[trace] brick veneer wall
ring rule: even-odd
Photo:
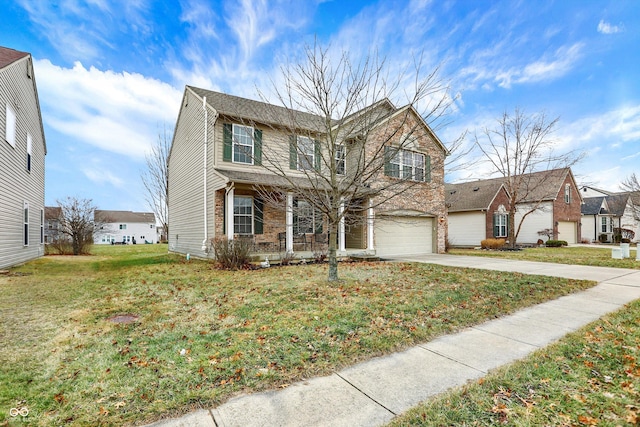
[[[504,187],[501,187],[500,190],[489,207],[486,213],[486,238],[493,238],[493,216],[497,211],[501,204],[508,214],[510,203],[509,198]]]
[[[581,218],[581,206],[580,193],[569,173],[562,184],[557,196],[553,203],[553,221],[554,239],[558,239],[558,227],[557,222],[562,221],[567,221],[576,222],[577,226],[576,236],[577,242],[581,242],[581,228],[580,224]],[[565,185],[570,183],[571,189],[571,203],[566,203],[564,199],[565,193]]]

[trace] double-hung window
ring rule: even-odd
[[[29,206],[28,202],[25,201],[23,205],[24,228],[23,237],[23,242],[24,246],[28,246],[29,244]]]
[[[27,160],[26,158],[27,164],[26,163],[27,169],[29,173],[31,170],[32,150],[32,138],[30,133],[27,133]]]
[[[5,136],[6,140],[12,147],[16,148],[16,115],[14,110],[12,106],[7,103],[6,106],[6,113],[5,132]]]
[[[44,242],[44,209],[41,209],[40,214],[40,243],[43,244]]]
[[[235,124],[233,124],[233,131],[232,135],[233,147],[233,163],[253,164],[254,155],[253,152],[253,137],[254,131],[252,127]]]
[[[306,200],[299,199],[294,201],[293,222],[294,234],[305,233],[322,233],[322,214],[317,210]]]
[[[297,170],[313,170],[315,163],[315,141],[310,138],[302,136],[297,136],[298,157]]]
[[[335,157],[336,173],[339,175],[344,175],[346,170],[346,151],[344,145],[337,145],[335,148]]]
[[[253,198],[250,196],[234,196],[234,234],[246,235],[253,234]]]
[[[385,171],[385,175],[393,177],[416,181],[430,181],[429,158],[423,154],[411,151],[386,147]]]
[[[601,217],[601,232],[604,233],[611,233],[612,231],[612,225],[611,218],[609,217]]]
[[[571,187],[569,183],[565,184],[565,188],[564,199],[567,204],[571,203]]]
[[[498,238],[501,237],[507,237],[508,233],[508,214],[503,214],[496,213],[494,216],[494,237]]]

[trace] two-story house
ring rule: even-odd
[[[282,252],[311,250],[318,236],[327,234],[326,221],[309,203],[288,190],[295,186],[298,192],[321,184],[312,175],[325,173],[327,157],[323,150],[327,150],[327,125],[326,118],[265,103],[193,87],[186,86],[173,138],[168,164],[169,250],[206,258],[213,256],[210,243],[213,238],[231,239],[246,236],[253,239],[255,250]],[[371,197],[362,196],[358,218],[344,218],[336,236],[339,254],[357,251],[386,256],[444,251],[446,219],[444,203],[444,158],[448,151],[419,115],[409,106],[398,108],[385,99],[358,112],[352,117],[374,116],[368,130],[373,129],[363,143],[353,132],[331,146],[338,174],[347,175],[365,159],[390,150],[384,164],[370,174],[361,187],[370,188],[403,180],[409,185],[392,198],[383,191],[371,192]],[[278,197],[264,197],[269,190],[282,196],[282,204],[271,203]],[[393,139],[384,133],[394,128]],[[408,134],[416,136],[407,143]]]
[[[157,228],[154,213],[148,212],[117,211],[113,210],[96,210],[94,214],[96,229],[94,233],[94,244],[154,244],[158,242]]]
[[[517,201],[514,224],[516,228],[520,228],[517,238],[518,244],[534,244],[542,237],[538,232],[547,229],[551,230],[553,237],[573,244],[581,241],[581,209],[582,199],[570,167],[537,172],[516,177],[521,183],[520,194]],[[448,227],[448,238],[452,246],[479,246],[482,239],[489,238],[507,238],[509,223],[510,197],[504,177],[456,184],[448,184],[446,190],[446,200],[449,218]]]
[[[0,269],[36,258],[44,254],[44,187],[46,146],[31,54],[0,46]]]

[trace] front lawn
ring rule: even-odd
[[[528,248],[518,251],[485,250],[467,249],[450,249],[448,253],[456,255],[461,255],[494,257],[530,261],[534,261],[578,265],[584,265],[621,268],[640,269],[640,261],[636,261],[636,252],[635,248],[631,248],[630,254],[632,258],[620,259],[612,259],[611,254],[611,246],[603,246],[601,247],[572,247],[550,248],[545,247],[533,248]]]
[[[0,276],[0,420],[19,420],[36,425],[139,424],[201,408],[215,406],[238,393],[282,387],[303,378],[326,374],[368,358],[392,352],[527,306],[592,286],[591,282],[420,264],[382,263],[340,263],[341,283],[326,283],[326,265],[291,266],[239,272],[213,270],[211,264],[166,253],[166,245],[95,246],[93,256],[49,256],[29,263]],[[28,408],[28,417],[11,417],[10,408]],[[108,319],[125,315],[134,323],[116,323]]]
[[[498,369],[479,381],[438,396],[393,421],[391,426],[582,426],[640,426],[640,324],[640,301],[635,301],[616,313],[604,317],[553,345],[538,351],[526,359]]]

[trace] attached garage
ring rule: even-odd
[[[433,218],[426,217],[381,215],[375,217],[374,232],[374,246],[376,250],[376,255],[381,256],[390,256],[429,253],[433,253]]]
[[[574,244],[577,243],[577,226],[576,222],[564,221],[558,221],[558,239],[563,240],[570,244]]]
[[[475,211],[473,212],[465,212],[449,213],[448,218],[448,237],[449,243],[453,246],[469,246],[471,247],[480,246],[481,241],[486,238],[486,211]]]

